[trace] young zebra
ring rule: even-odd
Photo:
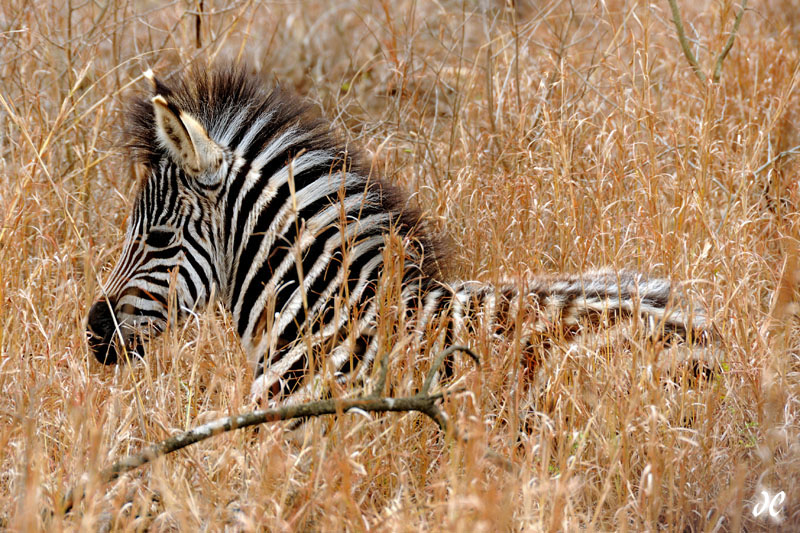
[[[393,312],[413,335],[432,335],[439,344],[452,343],[481,324],[494,334],[508,335],[515,322],[530,324],[520,335],[530,346],[550,335],[573,336],[584,323],[641,314],[655,333],[669,332],[691,338],[702,326],[702,317],[689,318],[671,308],[670,283],[632,273],[592,272],[579,277],[536,280],[520,290],[514,286],[495,287],[477,282],[443,283],[434,239],[429,237],[419,216],[407,207],[403,194],[371,175],[358,154],[353,154],[307,106],[281,90],[265,91],[260,80],[236,67],[192,74],[169,86],[146,73],[153,86],[153,97],[134,101],[127,119],[127,133],[133,156],[147,168],[128,225],[123,252],[105,287],[102,299],[91,307],[88,317],[89,346],[101,363],[115,364],[122,349],[144,355],[143,341],[167,327],[169,293],[174,290],[179,317],[206,305],[215,291],[230,312],[255,372],[252,396],[272,403],[303,400],[324,394],[331,375],[340,382],[367,378],[380,343],[379,313]],[[520,312],[530,318],[519,322]]]

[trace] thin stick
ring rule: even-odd
[[[396,398],[362,398],[318,401],[272,409],[259,410],[219,419],[169,438],[148,447],[137,454],[126,457],[100,473],[100,482],[104,484],[114,480],[123,474],[153,461],[158,458],[219,434],[255,425],[293,419],[344,413],[351,409],[358,409],[369,412],[419,412],[434,420],[444,433],[454,432],[454,428],[449,425],[447,418],[435,403],[445,395],[440,393],[432,395]],[[71,488],[62,500],[61,509],[64,514],[68,513],[83,496]]]
[[[754,171],[754,175],[758,175],[767,168],[781,159],[789,155],[795,155],[800,153],[800,144],[787,150],[781,152],[776,155],[769,160]]]
[[[453,345],[439,353],[434,361],[421,390],[418,396],[425,397],[428,395],[430,387],[432,386],[435,375],[441,366],[445,358],[457,351],[465,353],[480,367],[480,360],[477,354],[471,349],[469,347],[457,345]]]
[[[388,373],[388,361],[390,354],[387,350],[379,360],[379,372],[373,392],[370,397],[376,398],[380,397],[384,390],[387,377]]]
[[[673,22],[676,28],[680,44],[684,54],[693,70],[702,84],[706,84],[707,80],[698,63],[696,58],[691,50],[689,43],[686,37],[679,10],[676,0],[668,0],[670,5],[673,17]]]
[[[721,76],[722,65],[733,45],[744,13],[747,5],[747,0],[742,0],[741,9],[735,19],[734,25],[727,42],[717,59],[712,79],[714,83],[718,83]]]
[[[411,341],[411,337],[405,337],[396,344],[391,351],[385,351],[382,357],[379,358],[379,367],[378,374],[373,391],[368,397],[375,398],[379,398],[383,396],[389,369],[389,360],[392,355],[405,347]]]
[[[691,50],[682,22],[679,9],[676,0],[668,0],[672,13],[674,23],[682,50],[690,65],[700,81],[705,85],[707,81],[707,77],[702,71],[695,56]],[[711,81],[715,84],[719,82],[721,76],[723,63],[733,46],[742,19],[747,6],[747,0],[742,0],[741,10],[736,16],[733,27],[723,48],[717,57]]]

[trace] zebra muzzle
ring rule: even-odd
[[[87,338],[88,346],[98,362],[107,365],[117,364],[119,359],[118,348],[121,343],[121,338],[125,338],[125,346],[128,354],[140,357],[144,357],[144,348],[142,340],[137,335],[120,334],[112,309],[112,305],[106,300],[101,300],[94,303],[90,309],[87,322]]]

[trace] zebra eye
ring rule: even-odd
[[[146,244],[155,248],[164,248],[170,245],[174,237],[174,233],[170,231],[153,229],[148,234],[145,239]]]

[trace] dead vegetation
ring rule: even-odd
[[[668,2],[441,2],[349,0],[338,3],[174,2],[0,3],[0,152],[0,528],[12,530],[222,530],[631,530],[795,530],[800,522],[800,337],[793,311],[797,273],[798,80],[800,4],[775,0],[748,7],[715,83],[716,65],[742,5],[729,1],[680,4],[687,44],[707,80],[702,81],[683,55]],[[225,315],[211,309],[156,341],[144,364],[101,369],[87,354],[83,319],[121,242],[137,173],[115,147],[125,95],[144,87],[140,75],[149,66],[164,76],[195,58],[247,61],[268,80],[277,80],[312,98],[348,140],[368,150],[376,170],[407,189],[435,227],[451,240],[451,277],[523,280],[538,272],[576,272],[602,266],[635,269],[674,279],[711,318],[720,336],[711,353],[725,369],[708,381],[687,379],[681,348],[663,352],[645,341],[637,329],[590,336],[577,345],[554,342],[533,378],[520,372],[520,345],[481,337],[468,339],[485,364],[480,372],[464,363],[457,386],[468,391],[446,399],[443,406],[468,441],[447,440],[422,414],[350,415],[314,419],[292,440],[272,426],[218,435],[104,485],[101,474],[113,461],[193,426],[245,410],[251,374]],[[414,394],[425,377],[415,365],[413,343],[398,343],[388,380],[397,395]],[[763,493],[786,493],[777,519],[753,515]],[[66,516],[58,508],[65,491],[81,482],[85,499]],[[515,468],[486,455],[492,450]]]

